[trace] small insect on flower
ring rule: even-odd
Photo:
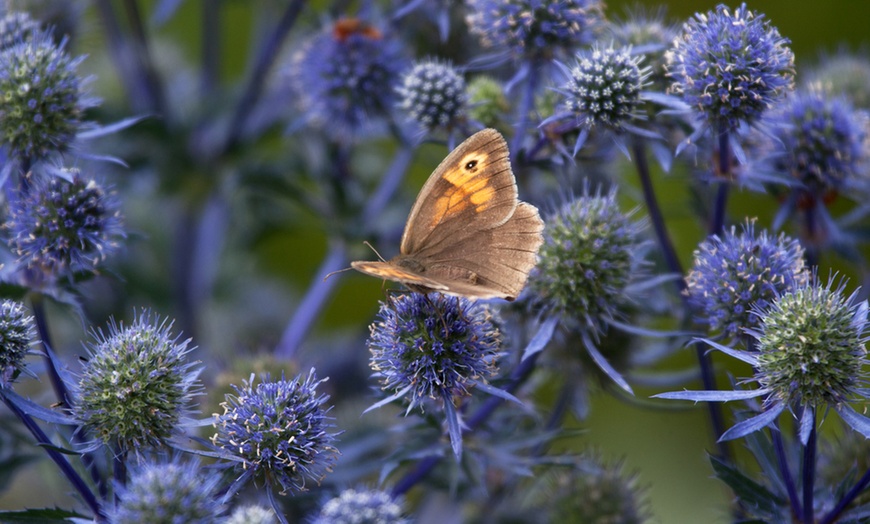
[[[317,387],[327,379],[317,380],[313,369],[305,376],[300,375],[289,381],[283,378],[273,381],[266,377],[254,386],[254,375],[240,387],[234,386],[236,395],[226,395],[226,401],[221,404],[224,410],[223,415],[215,414],[213,424],[216,431],[211,439],[213,444],[228,454],[242,460],[235,463],[242,473],[236,482],[240,484],[248,480],[265,483],[267,490],[277,486],[281,494],[305,491],[307,482],[320,482],[332,465],[338,452],[332,445],[337,434],[330,431],[333,427],[327,414],[330,408],[324,406],[329,396],[317,393]]]

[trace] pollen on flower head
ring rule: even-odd
[[[599,330],[606,321],[616,316],[620,304],[624,303],[626,287],[641,266],[642,238],[643,223],[633,221],[631,215],[620,211],[615,188],[607,193],[585,194],[567,203],[545,220],[544,242],[539,251],[539,263],[530,275],[528,286],[533,304],[561,315],[564,319],[578,322],[581,327]]]
[[[36,332],[34,318],[20,302],[6,299],[0,302],[0,388],[7,387],[13,380],[17,372],[23,370],[25,357],[29,351]]]
[[[759,317],[759,328],[749,333],[756,339],[758,352],[756,378],[761,386],[771,390],[771,396],[787,404],[815,408],[828,406],[835,407],[857,395],[859,389],[867,386],[866,364],[867,320],[866,302],[860,302],[854,294],[845,295],[845,283],[835,284],[836,278],[831,278],[827,284],[820,284],[815,276],[807,283],[782,295],[765,308],[755,308],[753,312]]]
[[[415,122],[427,130],[438,128],[448,128],[455,124],[464,111],[467,99],[464,78],[448,63],[443,63],[433,59],[428,59],[416,63],[404,74],[397,91],[400,98],[399,107]]]
[[[407,524],[411,521],[404,517],[403,503],[401,499],[395,499],[386,492],[378,490],[346,489],[337,496],[326,501],[321,507],[320,512],[312,519],[311,524],[355,524],[372,523]]]
[[[753,307],[766,308],[777,297],[806,283],[810,275],[804,263],[804,251],[799,242],[783,234],[772,238],[765,229],[756,233],[754,221],[747,221],[740,232],[734,227],[720,236],[715,234],[702,242],[694,253],[693,265],[686,279],[686,294],[692,310],[696,312],[696,319],[707,326],[711,333],[721,333],[729,337],[743,334],[745,328],[751,328],[757,325],[759,318],[751,313]]]
[[[336,434],[329,431],[333,428],[327,413],[329,408],[325,406],[328,396],[317,392],[317,387],[325,380],[317,380],[313,368],[307,376],[300,375],[291,380],[271,380],[268,376],[255,385],[253,376],[240,387],[234,386],[236,395],[226,395],[226,401],[221,404],[224,410],[222,415],[215,414],[213,425],[216,431],[211,439],[213,444],[241,460],[237,468],[247,472],[256,482],[261,481],[270,486],[276,485],[282,493],[305,491],[309,482],[319,483],[334,462],[337,451],[333,446]]]
[[[789,40],[780,36],[779,32],[763,16],[748,10],[744,3],[733,11],[722,4],[705,14],[698,14],[684,24],[682,33],[674,42],[668,53],[668,71],[673,83],[671,88],[674,93],[681,95],[686,103],[703,115],[718,131],[723,125],[726,130],[736,129],[741,122],[752,124],[778,99],[792,88],[794,73],[794,55],[788,46]]]
[[[10,205],[10,215],[5,227],[10,231],[9,245],[25,267],[42,270],[47,274],[57,274],[66,271],[95,271],[99,263],[119,248],[119,241],[123,236],[120,213],[114,196],[95,181],[81,177],[78,170],[70,170],[71,182],[56,176],[30,178],[28,187]]]
[[[0,50],[0,110],[0,143],[6,147],[10,155],[19,159],[41,160],[54,153],[61,153],[68,150],[81,125],[85,110],[89,107],[95,105],[96,101],[83,95],[83,79],[77,74],[77,68],[84,57],[70,58],[66,51],[66,40],[57,45],[53,40],[50,32],[43,31]]]
[[[411,407],[421,404],[427,399],[445,400],[468,395],[476,380],[485,379],[495,373],[496,358],[500,353],[500,334],[493,324],[489,311],[463,298],[450,297],[437,293],[427,295],[412,293],[395,297],[390,302],[381,304],[377,320],[372,325],[367,345],[371,353],[370,364],[383,389],[392,394],[408,389],[407,396]]]
[[[394,104],[396,86],[405,62],[395,39],[372,25],[357,19],[342,19],[307,40],[294,55],[286,74],[306,121],[336,139],[351,139],[373,128],[376,121],[389,113]]]
[[[603,3],[598,0],[557,0],[553,1],[527,0],[468,0],[469,13],[466,18],[470,32],[479,36],[484,46],[509,51],[516,56],[539,58],[551,58],[554,53],[573,49],[591,43],[604,26]]]
[[[183,461],[176,459],[168,462],[145,462],[133,468],[127,485],[118,485],[117,504],[110,512],[110,523],[115,524],[137,524],[144,523],[159,524],[190,523],[203,524],[217,522],[224,510],[219,491],[221,478],[218,473],[203,467],[198,461]]]
[[[581,126],[588,129],[598,126],[603,126],[612,130],[620,130],[628,120],[636,117],[636,110],[640,103],[640,92],[649,74],[649,69],[638,67],[643,56],[632,56],[629,48],[619,48],[594,46],[590,50],[578,53],[575,64],[568,70],[569,78],[559,91],[564,95],[564,104],[567,111],[574,116]]]
[[[92,332],[94,341],[88,344],[88,358],[83,367],[78,384],[79,394],[73,407],[73,414],[87,432],[117,451],[139,453],[149,448],[158,448],[166,445],[169,439],[180,431],[179,421],[193,410],[193,397],[200,393],[199,373],[201,369],[196,361],[190,362],[186,356],[194,349],[189,344],[190,340],[181,340],[171,333],[172,323],[143,309],[129,325],[111,322],[106,333],[100,330]]]

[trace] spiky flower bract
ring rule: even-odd
[[[638,117],[637,110],[641,103],[640,92],[644,85],[649,74],[649,68],[640,68],[639,64],[644,57],[638,55],[632,56],[629,48],[601,47],[595,44],[591,49],[577,54],[575,63],[571,68],[565,67],[564,71],[568,79],[557,91],[564,96],[564,112],[553,116],[550,120],[566,118],[572,118],[582,130],[574,149],[575,156],[591,129],[601,127],[618,133],[631,128],[629,121]]]
[[[26,12],[12,11],[5,13],[0,20],[0,50],[6,49],[19,42],[27,41],[31,39],[40,32],[41,28],[39,21],[35,20]]]
[[[81,126],[85,110],[96,104],[94,100],[83,95],[83,80],[76,71],[83,57],[71,58],[66,51],[66,39],[56,45],[49,32],[40,32],[29,39],[19,41],[0,52],[0,91],[3,95],[0,99],[0,141],[7,148],[10,155],[19,159],[40,160],[54,153],[67,151]]]
[[[808,282],[809,273],[804,263],[804,251],[799,242],[782,234],[772,238],[765,229],[756,233],[754,221],[747,221],[739,234],[734,226],[722,235],[714,235],[702,242],[694,253],[693,266],[686,279],[686,294],[691,308],[696,314],[696,320],[707,325],[710,332],[732,337],[743,334],[744,328],[755,327],[760,319],[751,312],[753,306],[767,308],[775,298]]]
[[[756,377],[761,387],[770,391],[769,395],[790,406],[797,405],[812,408],[828,406],[835,407],[854,398],[867,384],[866,366],[867,318],[867,303],[858,300],[856,294],[845,295],[845,283],[835,284],[835,277],[824,286],[815,279],[783,295],[764,308],[757,307],[752,310],[760,319],[758,329],[749,332],[757,341]]]
[[[17,301],[5,299],[0,304],[0,388],[9,386],[16,376],[24,367],[24,359],[29,351],[36,332],[34,317],[30,315],[24,305]]]
[[[54,176],[45,176],[28,179],[28,188],[11,202],[9,219],[5,227],[10,231],[9,245],[24,266],[41,270],[47,274],[54,275],[68,271],[95,271],[99,263],[116,250],[123,235],[120,214],[115,197],[94,181],[80,176],[78,170],[70,170],[71,181]]]
[[[298,99],[298,104],[309,124],[321,129],[336,140],[352,139],[373,128],[374,122],[389,113],[394,103],[399,71],[403,70],[404,62],[396,40],[365,22],[355,19],[341,19],[309,39],[294,55],[288,73],[290,82]]]
[[[665,53],[678,34],[677,28],[673,25],[665,22],[662,9],[649,15],[639,8],[622,20],[615,21],[608,26],[616,43],[624,47],[630,47],[633,53],[643,54],[650,71],[649,79],[652,89],[663,92],[668,88]]]
[[[166,446],[171,437],[180,431],[179,421],[192,412],[193,396],[200,394],[199,363],[188,361],[188,354],[194,349],[189,344],[191,340],[181,340],[171,333],[172,323],[144,309],[136,315],[130,326],[111,321],[105,334],[99,329],[91,333],[95,341],[88,345],[89,357],[83,366],[78,386],[79,392],[73,411],[74,416],[88,433],[119,452],[139,453],[150,447]]]
[[[156,524],[210,524],[217,522],[224,510],[219,491],[220,483],[220,475],[203,467],[196,461],[183,462],[178,459],[167,462],[145,462],[136,467],[131,473],[129,481],[124,485],[118,485],[118,501],[116,507],[110,510],[110,523],[115,524],[139,524],[143,523]]]
[[[748,10],[745,3],[733,11],[722,4],[704,14],[698,14],[683,25],[683,32],[674,42],[673,47],[668,53],[668,72],[673,81],[672,90],[681,96],[688,105],[701,113],[717,132],[721,130],[735,130],[740,123],[753,124],[778,99],[793,87],[794,55],[788,46],[789,40],[780,36],[778,30],[767,22],[764,16]]]
[[[337,496],[326,501],[322,506],[318,514],[311,520],[311,524],[407,524],[411,521],[404,517],[401,499],[395,499],[385,492],[378,490],[368,490],[346,489]]]
[[[242,506],[235,509],[222,524],[275,524],[278,522],[273,509],[264,507],[251,505],[249,506]]]
[[[233,386],[237,394],[226,396],[226,401],[221,404],[224,410],[222,415],[215,414],[213,425],[217,431],[211,439],[213,444],[228,454],[242,459],[236,466],[255,481],[264,481],[268,487],[277,485],[282,493],[306,491],[306,484],[312,481],[319,483],[334,462],[337,451],[333,446],[336,435],[330,431],[333,427],[327,414],[329,409],[325,404],[329,397],[318,393],[317,388],[325,380],[317,380],[313,369],[306,375],[300,375],[291,380],[282,379],[273,381],[266,377],[254,386],[254,375],[240,387]]]
[[[381,304],[377,320],[370,327],[371,332],[367,345],[371,353],[370,364],[383,389],[393,394],[408,397],[409,409],[429,399],[451,402],[456,397],[466,396],[475,383],[484,380],[495,373],[496,360],[500,353],[500,334],[493,324],[489,311],[463,298],[449,297],[439,293],[422,294],[411,293],[394,297],[391,301]]]
[[[532,302],[542,308],[560,315],[563,319],[576,322],[583,328],[589,328],[596,332],[600,331],[606,321],[616,316],[620,304],[624,303],[626,287],[638,271],[641,261],[643,224],[632,220],[632,215],[620,211],[614,188],[606,193],[599,191],[591,195],[586,189],[583,195],[565,204],[545,221],[544,242],[539,251],[539,261],[528,282]]]
[[[548,522],[570,524],[607,523],[639,524],[650,521],[649,510],[643,487],[639,485],[636,474],[627,473],[621,462],[609,464],[595,454],[588,454],[565,466],[551,466],[535,477],[531,487],[520,495],[521,504],[533,512],[537,511],[546,513]]]
[[[815,88],[797,91],[780,104],[769,114],[770,129],[769,148],[776,151],[768,161],[775,172],[788,178],[790,182],[805,190],[811,195],[821,196],[830,191],[860,190],[851,194],[852,198],[862,198],[861,189],[868,189],[867,176],[870,171],[870,156],[868,152],[868,117],[856,109],[843,96],[832,96],[823,90]]]
[[[550,58],[560,51],[568,51],[578,47],[590,44],[604,26],[603,3],[598,0],[469,0],[469,13],[466,19],[470,32],[479,36],[483,45],[499,50],[506,50],[516,56],[544,59]]]
[[[428,131],[438,128],[448,129],[455,125],[465,109],[467,98],[464,78],[448,63],[443,63],[432,58],[415,63],[404,75],[397,91],[400,98],[399,107],[415,122]]]

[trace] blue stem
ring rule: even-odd
[[[424,478],[434,469],[441,460],[442,456],[430,456],[422,459],[415,468],[396,483],[391,492],[393,497],[403,495]],[[509,393],[514,393],[525,381],[531,374],[541,353],[539,352],[520,362],[514,369],[511,375],[511,381],[503,390]],[[505,402],[502,398],[490,396],[467,421],[466,432],[472,432],[485,422],[500,405]]]
[[[713,213],[711,218],[709,234],[719,234],[723,231],[729,191],[731,174],[730,149],[729,131],[723,122],[720,126],[718,138],[719,156],[719,183]]]
[[[813,422],[812,428],[806,445],[804,449],[803,460],[802,484],[803,492],[803,509],[802,522],[805,524],[813,524],[814,520],[814,487],[816,464],[816,457],[817,435],[815,422]],[[813,408],[805,407],[810,413],[803,413],[803,417],[810,416],[814,416],[814,412]]]
[[[532,110],[535,91],[539,80],[540,66],[536,61],[531,61],[528,65],[529,71],[526,79],[523,93],[518,107],[517,122],[515,133],[511,142],[511,149],[510,153],[514,171],[517,171],[517,163],[529,122],[529,114]]]
[[[0,390],[0,395],[7,406],[32,434],[36,441],[46,452],[51,460],[58,466],[62,473],[69,481],[95,516],[102,518],[99,502],[81,477],[67,460],[63,454],[56,450],[48,437],[34,420],[20,409],[15,403],[10,401]]]
[[[777,423],[771,433],[775,454],[780,471],[781,476],[787,492],[791,508],[792,514],[796,517],[801,514],[801,504],[797,492],[793,477],[788,464],[788,461],[783,442],[782,434]]]
[[[845,510],[870,484],[870,470],[867,470],[859,480],[838,502],[834,509],[821,520],[818,524],[831,524],[837,521]]]
[[[333,242],[309,288],[284,331],[275,352],[276,356],[286,359],[292,358],[307,335],[321,310],[333,292],[337,283],[337,279],[323,279],[330,273],[343,269],[348,261],[345,246],[342,242]],[[385,208],[400,185],[416,150],[414,146],[408,145],[403,142],[387,172],[363,209],[361,223],[365,224],[372,223],[378,214]]]
[[[161,80],[154,66],[145,29],[137,2],[133,0],[125,0],[124,4],[129,24],[133,34],[131,46],[136,55],[142,82],[144,86],[144,91],[148,98],[148,109],[155,112],[168,121],[170,117]]]
[[[207,97],[212,94],[217,83],[219,71],[221,51],[220,17],[223,0],[203,0],[201,13],[203,22],[202,41],[202,66],[200,74],[200,87],[203,94]]]

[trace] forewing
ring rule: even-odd
[[[410,213],[401,242],[401,253],[407,255],[417,254],[421,249],[436,247],[473,235],[476,230],[489,229],[505,223],[513,214],[517,204],[517,186],[510,166],[508,146],[500,133],[492,129],[487,129],[477,133],[458,146],[439,165],[422,188]]]
[[[469,297],[484,298],[498,297],[512,300],[517,297],[524,287],[530,272],[536,264],[537,251],[543,242],[542,232],[544,225],[536,206],[520,201],[512,218],[498,227],[477,231],[440,251],[426,248],[417,257],[426,268],[426,277],[444,284],[448,288],[445,292]]]
[[[351,267],[356,270],[368,275],[379,278],[394,281],[407,286],[420,286],[436,290],[443,291],[447,289],[447,286],[443,284],[422,276],[416,273],[386,262],[362,261],[351,262]]]

